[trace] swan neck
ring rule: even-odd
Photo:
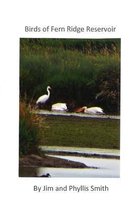
[[[47,91],[49,97],[50,95],[50,91],[47,87]]]

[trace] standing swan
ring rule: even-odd
[[[50,95],[50,91],[51,87],[49,85],[47,88],[47,94],[40,96],[36,102],[37,105],[41,105],[45,104],[48,99],[49,99]]]
[[[103,109],[99,107],[92,107],[88,108],[85,106],[83,107],[82,107],[84,111],[84,113],[91,114],[104,114]]]

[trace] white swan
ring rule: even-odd
[[[45,104],[48,99],[49,99],[50,95],[50,91],[51,87],[49,85],[47,88],[47,94],[40,96],[36,102],[37,105],[41,104]]]
[[[91,114],[104,114],[103,109],[99,107],[92,107],[88,108],[85,106],[83,107],[82,107],[84,111],[84,113]]]
[[[54,111],[67,111],[68,110],[67,107],[66,103],[55,103],[57,104],[53,104],[51,110]]]

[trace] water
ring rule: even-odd
[[[72,117],[70,116],[77,117],[82,117],[91,118],[95,118],[110,119],[120,119],[120,116],[114,115],[110,115],[102,114],[104,115],[100,114],[102,115],[97,114],[99,115],[93,115],[85,113],[81,113],[67,112],[53,111],[43,110],[39,110],[36,112],[35,113],[46,116],[52,115],[55,116],[63,116]]]
[[[51,167],[27,168],[21,168],[20,171],[20,176],[41,176],[48,173],[51,175],[51,178],[63,177],[67,178],[74,177],[83,178],[87,177],[102,178],[119,178],[120,176],[120,161],[118,157],[119,157],[119,150],[112,150],[100,149],[80,148],[60,147],[40,147],[44,152],[51,151],[56,152],[56,154],[60,151],[64,152],[71,152],[71,154],[75,152],[79,152],[80,156],[69,155],[47,155],[50,156],[64,159],[83,163],[90,168],[55,168]],[[91,154],[89,155],[96,154],[100,156],[98,157],[100,158],[95,158],[91,156],[89,157],[84,157],[80,155],[84,154]],[[102,154],[106,155],[107,158],[101,158],[100,155],[103,155]],[[108,157],[111,155],[111,158]]]
[[[77,154],[81,156],[82,155],[87,155],[91,156],[96,154],[96,155],[100,156],[104,156],[103,155],[107,157],[111,156],[115,158],[119,157],[120,155],[120,151],[115,149],[107,149],[93,148],[89,148],[73,147],[57,146],[39,146],[39,147],[42,151],[46,153],[53,152],[57,153],[62,152],[66,154],[66,153],[73,154]]]
[[[81,162],[92,168],[75,169],[59,168],[39,168],[37,171],[38,176],[40,176],[43,174],[49,173],[51,176],[52,177],[89,177],[112,178],[119,178],[120,176],[120,170],[119,172],[120,165],[120,161],[116,159],[110,159],[94,158],[90,158],[71,156],[64,156],[53,155],[53,157],[57,157],[69,160]],[[94,167],[96,168],[93,168]]]

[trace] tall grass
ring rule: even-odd
[[[38,97],[46,92],[47,85],[50,85],[52,88],[51,97],[49,103],[54,103],[60,101],[73,102],[77,105],[101,105],[108,112],[119,112],[119,98],[120,92],[119,88],[120,84],[120,58],[117,45],[116,44],[117,50],[110,50],[110,48],[103,47],[103,42],[93,46],[94,50],[94,53],[91,52],[92,47],[92,42],[88,42],[87,40],[79,45],[76,44],[80,42],[73,40],[61,41],[59,40],[37,39],[37,43],[31,41],[26,39],[22,42],[21,46],[20,57],[20,94],[23,99],[26,94],[29,101],[35,101]],[[100,92],[104,93],[99,98],[95,102],[95,96]],[[104,46],[110,46],[114,44],[114,40],[107,45],[104,44]]]
[[[32,114],[30,109],[26,103],[24,102],[20,102],[20,114],[19,131],[19,155],[25,155],[33,153],[38,153],[38,148],[39,140],[41,135],[41,131],[40,126],[42,123],[41,124],[41,119],[39,116]]]
[[[35,39],[31,38],[27,38],[19,40],[21,41],[21,47],[26,49],[28,47],[32,48],[33,50],[38,48],[59,48],[67,50],[67,49],[72,50],[77,50],[86,53],[91,53],[93,54],[98,52],[99,53],[103,52],[107,50],[110,53],[117,52],[117,54],[120,50],[120,39],[115,38],[111,39],[58,39],[60,38],[52,39],[45,39],[37,38]]]

